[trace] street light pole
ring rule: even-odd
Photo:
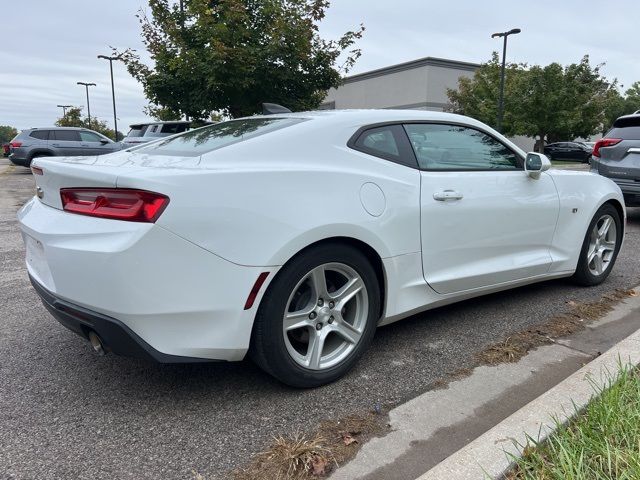
[[[497,129],[500,133],[502,131],[502,127],[504,108],[504,94],[505,74],[506,60],[507,38],[510,35],[515,34],[519,34],[521,31],[521,29],[517,28],[511,30],[507,32],[497,33],[492,34],[490,38],[502,37],[504,38],[503,47],[503,52],[501,68],[500,87],[498,108],[497,119]]]
[[[57,107],[59,107],[63,109],[63,117],[67,116],[66,115],[66,109],[72,107],[72,105],[57,105]]]
[[[86,92],[87,103],[88,117],[89,128],[91,128],[91,117],[90,113],[89,94],[88,87],[91,86],[96,86],[96,84],[95,83],[77,82],[78,85],[82,85],[85,86]]]
[[[110,67],[111,82],[112,92],[113,112],[114,120],[114,141],[118,141],[117,115],[116,111],[115,92],[114,87],[113,68],[112,63],[115,60],[120,60],[120,56],[112,56],[98,55],[97,59],[104,59],[109,61]]]

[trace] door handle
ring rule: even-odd
[[[444,190],[444,191],[433,193],[433,197],[436,201],[457,200],[461,200],[463,197],[463,195],[453,190]]]
[[[57,143],[52,143],[51,146],[57,147],[61,146]]]

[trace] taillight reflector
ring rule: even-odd
[[[43,173],[44,173],[42,168],[37,166],[31,166],[31,170],[34,175],[43,175]]]
[[[127,221],[154,223],[159,217],[169,203],[169,197],[157,193],[140,190],[111,188],[98,189],[88,188],[66,188],[60,190],[63,208],[66,212],[103,218]]]
[[[612,138],[604,138],[597,141],[595,145],[593,150],[592,155],[596,157],[601,157],[600,150],[601,148],[606,147],[614,146],[622,141],[622,139]]]
[[[268,276],[270,272],[262,272],[258,277],[254,285],[249,294],[244,307],[244,310],[248,310],[252,307],[259,292],[264,282]]]

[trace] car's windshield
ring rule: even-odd
[[[281,129],[305,120],[298,118],[256,117],[254,118],[228,121],[190,131],[144,147],[137,151],[141,153],[164,155],[197,156],[236,143]]]

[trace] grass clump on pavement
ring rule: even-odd
[[[515,468],[507,477],[512,480],[521,479],[551,480],[614,479],[625,480],[640,479],[640,373],[636,370],[623,368],[617,381],[606,388],[597,390],[597,395],[577,417],[566,425],[561,425],[546,441],[525,447],[523,458],[515,458]]]

